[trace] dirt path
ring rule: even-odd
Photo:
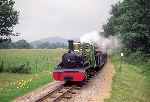
[[[110,97],[111,93],[111,89],[112,79],[115,73],[114,66],[112,64],[110,59],[108,59],[108,62],[97,76],[92,80],[84,87],[82,89],[80,92],[81,93],[76,94],[69,102],[104,102],[104,99],[106,99]]]

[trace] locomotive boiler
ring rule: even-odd
[[[84,81],[88,79],[93,73],[94,72],[96,72],[100,70],[106,62],[107,58],[107,54],[101,51],[95,46],[89,43],[85,43],[75,42],[73,40],[69,40],[68,43],[68,52],[63,55],[62,58],[61,62],[58,64],[56,68],[53,72],[53,76],[54,80],[59,81]]]

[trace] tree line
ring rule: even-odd
[[[61,48],[67,48],[67,44],[58,42],[52,43],[46,42],[44,42],[39,44],[35,47],[33,48],[39,48],[44,49],[42,48],[46,49],[50,49]]]
[[[46,42],[40,43],[35,46],[30,43],[29,43],[25,40],[19,40],[15,42],[7,41],[5,41],[0,43],[0,49],[29,49],[33,48],[42,49],[50,49],[61,48],[65,48],[68,46],[64,43],[56,42],[57,43],[52,43]]]
[[[19,49],[25,49],[34,48],[25,40],[20,40],[15,42],[7,41],[1,42],[0,47],[0,49],[9,49],[13,48],[16,49],[14,48]]]

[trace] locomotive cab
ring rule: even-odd
[[[62,60],[62,61],[59,65],[63,68],[69,68],[78,67],[82,67],[84,62],[83,58],[81,57],[83,56],[78,55],[72,51],[69,51],[69,52],[63,55]]]

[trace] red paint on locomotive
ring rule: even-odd
[[[64,71],[58,72],[60,71],[57,72],[56,70],[54,73],[53,71],[53,76],[54,80],[59,81],[63,81],[67,80],[68,81],[82,81],[86,80],[87,77],[85,73],[84,72],[76,71]]]

